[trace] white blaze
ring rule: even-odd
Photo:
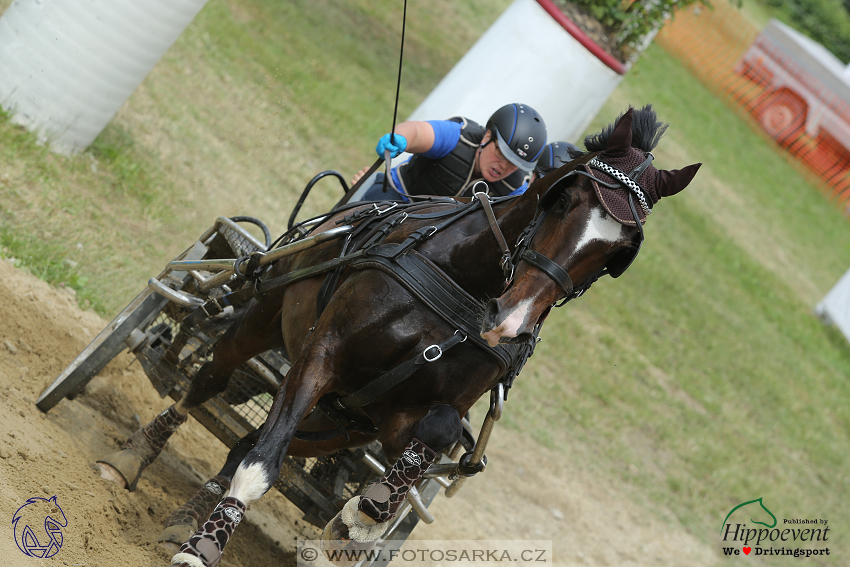
[[[612,243],[618,241],[621,237],[623,226],[611,216],[604,213],[601,207],[596,207],[591,210],[591,213],[582,235],[576,245],[575,249],[570,258],[570,261],[577,256],[587,244],[596,240],[600,240]]]

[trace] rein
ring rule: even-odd
[[[493,233],[502,252],[502,257],[500,263],[505,279],[505,288],[509,285],[512,280],[515,269],[508,244],[498,225],[488,194],[484,192],[475,192],[472,198],[477,198],[481,204],[489,223],[490,228]]]

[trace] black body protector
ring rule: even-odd
[[[397,168],[403,192],[410,195],[433,195],[449,197],[471,196],[471,187],[478,181],[483,179],[479,176],[473,177],[476,154],[487,129],[475,122],[462,117],[453,117],[448,120],[461,124],[461,134],[457,145],[451,153],[441,159],[430,159],[416,154]],[[505,178],[495,182],[487,182],[492,196],[506,196],[523,185],[527,172],[518,170]]]

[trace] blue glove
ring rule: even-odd
[[[397,133],[391,136],[389,133],[381,137],[376,147],[376,152],[380,158],[384,158],[385,150],[389,150],[392,158],[396,157],[406,150],[407,146],[407,141],[405,137]],[[396,143],[393,144],[393,139]]]

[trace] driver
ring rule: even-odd
[[[510,193],[510,196],[519,195],[523,193],[534,180],[542,178],[562,165],[570,162],[582,156],[586,153],[572,143],[561,141],[557,141],[549,144],[545,147],[534,171],[527,183],[516,190]]]
[[[488,119],[486,127],[464,117],[455,117],[442,121],[409,121],[397,124],[394,137],[387,133],[377,142],[376,151],[380,157],[384,157],[384,150],[389,150],[393,158],[406,151],[415,155],[390,171],[398,193],[388,186],[385,193],[383,186],[383,174],[378,174],[377,179],[362,197],[362,201],[408,201],[410,196],[435,196],[456,197],[471,193],[470,188],[478,181],[486,181],[490,188],[490,195],[506,196],[524,185],[527,177],[534,169],[546,145],[546,127],[541,115],[528,105],[513,103],[501,107]],[[353,178],[354,183],[365,173],[363,169]]]

